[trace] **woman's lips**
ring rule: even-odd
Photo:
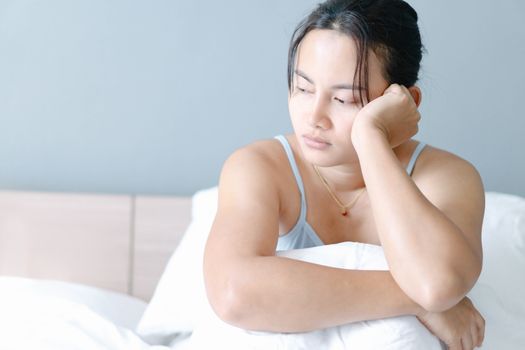
[[[307,135],[303,135],[304,143],[309,147],[314,149],[321,150],[325,149],[331,145],[331,144],[319,138],[314,137]]]

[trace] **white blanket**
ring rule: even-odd
[[[132,330],[145,306],[143,302],[129,296],[96,288],[71,283],[1,276],[0,281],[0,350],[25,350],[29,349],[52,350],[168,350],[163,346],[151,346],[142,341]]]
[[[439,350],[444,348],[438,338],[434,336],[413,316],[395,317],[377,320],[358,322],[311,332],[301,333],[276,333],[247,331],[227,324],[217,318],[210,308],[205,316],[201,319],[194,332],[191,340],[192,348],[197,349],[262,349],[266,350],[273,349],[340,349],[363,350],[373,349],[392,350]],[[372,270],[389,270],[382,247],[374,245],[351,242],[345,242],[340,244],[328,245],[311,248],[278,252],[278,255],[324,265],[349,269]]]
[[[151,346],[145,343],[135,334],[130,330],[112,323],[83,305],[57,299],[53,301],[49,301],[44,305],[34,300],[27,302],[22,306],[15,303],[1,303],[0,327],[2,334],[0,338],[0,349],[18,350],[27,349],[52,350],[107,350],[111,349],[120,350],[146,350],[164,350],[169,348],[162,346]]]

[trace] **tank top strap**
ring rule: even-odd
[[[301,195],[301,208],[299,221],[304,221],[306,218],[306,204],[305,193],[302,178],[299,171],[293,152],[289,143],[285,136],[281,135],[274,136],[274,138],[280,141],[285,151],[291,167],[297,184]]]
[[[413,153],[407,166],[406,170],[409,176],[411,176],[414,169],[415,163],[421,152],[426,145],[425,143],[421,142],[420,141]]]

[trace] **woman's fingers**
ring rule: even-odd
[[[400,85],[394,83],[394,84],[389,85],[385,90],[383,94],[385,94],[389,92],[395,92],[401,90],[401,89]]]
[[[477,323],[473,323],[472,325],[471,323],[471,337],[473,346],[479,347],[480,345],[479,327],[478,327]]]
[[[459,338],[452,343],[448,345],[448,350],[464,350],[462,346],[461,341]]]
[[[485,330],[485,319],[479,313],[479,318],[477,318],[478,322],[477,321],[478,331],[478,337],[479,339],[478,346],[481,346],[484,340]]]
[[[474,345],[472,339],[472,335],[469,331],[468,333],[464,335],[461,339],[462,349],[465,350],[472,350],[474,349]]]

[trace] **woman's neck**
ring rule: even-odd
[[[355,161],[357,162],[328,167],[317,167],[320,174],[326,181],[332,190],[337,194],[343,196],[362,189],[365,185],[359,161]],[[314,174],[317,177],[314,170],[312,164],[312,170]]]

